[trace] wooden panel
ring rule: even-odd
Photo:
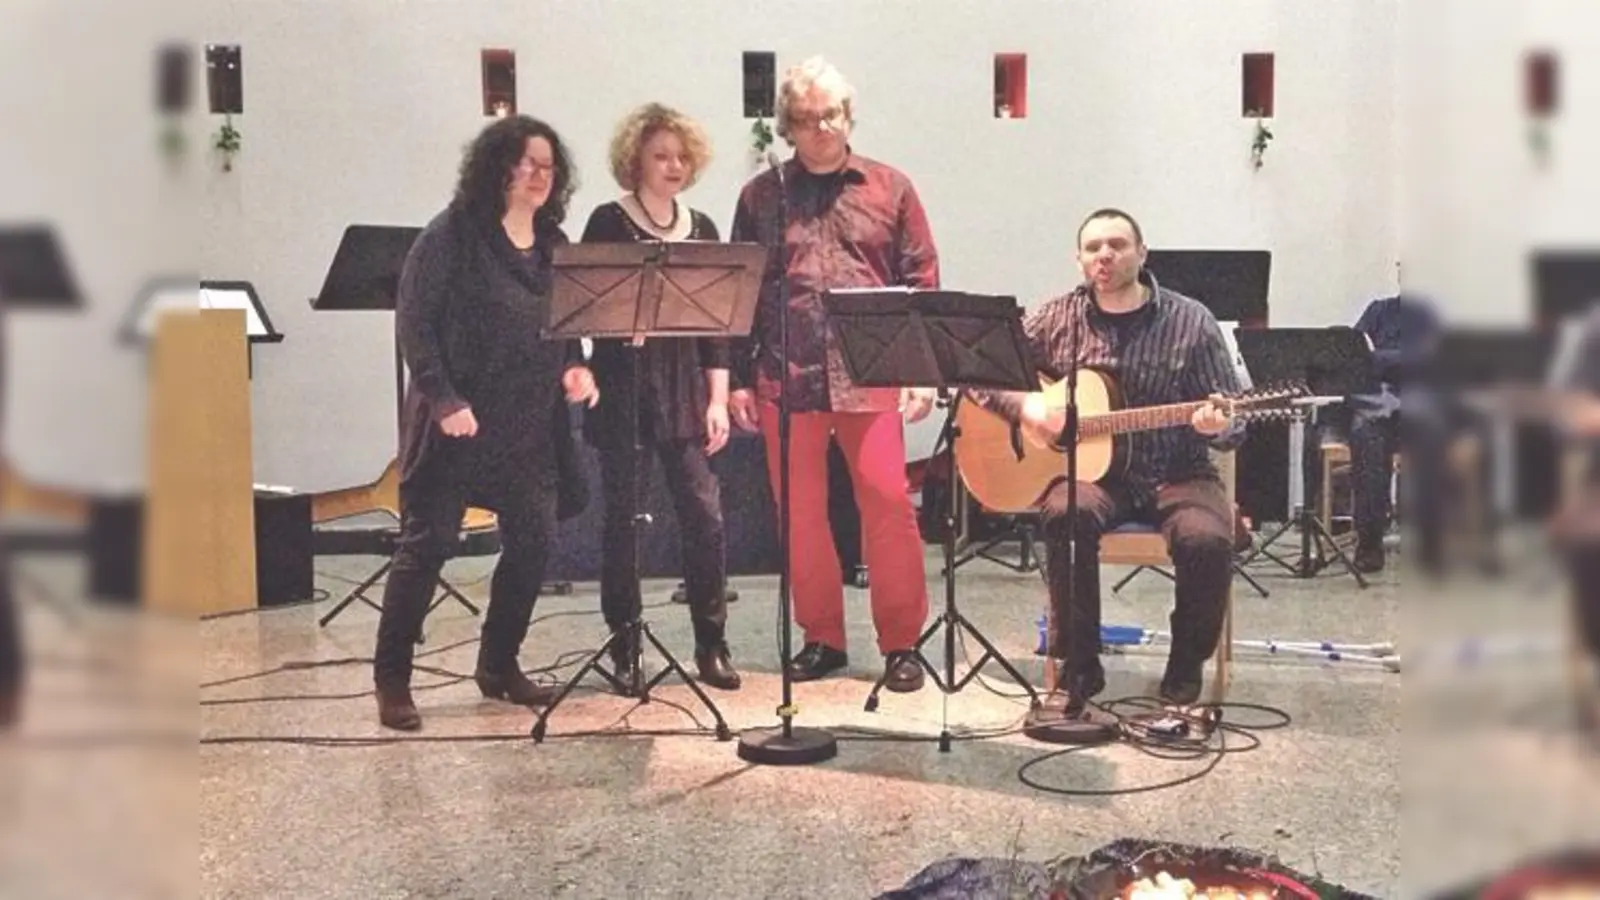
[[[148,493],[145,507],[142,603],[147,609],[191,616],[251,609],[257,606],[250,396],[243,310],[203,310],[162,315],[150,351],[147,451]]]

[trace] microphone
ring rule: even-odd
[[[784,176],[782,162],[774,151],[769,150],[766,154],[766,160],[768,164],[777,174],[781,185],[784,181]]]

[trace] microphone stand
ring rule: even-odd
[[[1051,701],[1062,686],[1055,683],[1055,658],[1048,651],[1055,646],[1060,628],[1056,621],[1056,608],[1064,609],[1070,618],[1076,615],[1078,480],[1079,412],[1077,398],[1081,329],[1076,310],[1069,310],[1069,345],[1065,384],[1066,403],[1064,428],[1056,443],[1064,449],[1066,460],[1066,560],[1048,559],[1047,572],[1054,582],[1063,562],[1065,575],[1059,580],[1065,596],[1050,598],[1051,615],[1047,616],[1048,625],[1046,665],[1050,667]],[[1030,710],[1024,726],[1024,734],[1032,739],[1055,744],[1099,744],[1114,740],[1118,734],[1114,724],[1092,718],[1088,713],[1087,698],[1069,697],[1065,704],[1050,702]],[[1091,292],[1088,303],[1096,303]]]
[[[790,670],[792,647],[791,585],[790,432],[791,421],[788,371],[789,339],[788,335],[789,299],[786,229],[788,218],[787,182],[782,163],[774,153],[768,152],[767,161],[777,178],[779,199],[777,204],[774,237],[778,258],[779,322],[781,359],[779,409],[779,441],[780,495],[778,499],[780,554],[779,597],[781,702],[776,712],[782,723],[777,729],[761,729],[741,734],[737,756],[747,762],[770,765],[803,765],[826,761],[835,757],[838,751],[837,739],[830,733],[819,729],[793,727],[792,721],[797,709],[792,701],[793,683]]]

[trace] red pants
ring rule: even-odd
[[[828,442],[834,432],[847,463],[861,517],[866,565],[870,575],[870,596],[880,652],[886,653],[913,648],[929,614],[922,542],[908,490],[903,425],[900,412],[880,413],[795,413],[790,422],[790,568],[794,617],[806,640],[842,650],[847,649],[843,596],[843,576],[828,517]],[[776,405],[763,401],[759,412],[775,502],[781,506],[779,415]]]

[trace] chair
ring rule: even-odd
[[[392,556],[398,542],[400,513],[398,463],[392,459],[377,480],[369,484],[312,495],[312,520],[316,526],[355,516],[373,513],[386,513],[394,519],[394,523],[372,528],[318,528],[315,533],[314,552],[318,556],[335,555]],[[468,508],[464,514],[457,542],[451,553],[451,558],[493,556],[502,550],[496,515],[488,510]],[[366,592],[390,571],[392,561],[386,559],[384,563],[343,597],[318,623],[324,627],[354,601],[359,600],[375,610],[382,610],[379,605],[366,596]],[[429,607],[430,613],[447,598],[453,598],[476,616],[481,611],[441,574],[438,580],[442,592]]]
[[[1146,525],[1128,524],[1106,533],[1101,538],[1099,559],[1102,564],[1125,565],[1158,568],[1172,565],[1165,538],[1157,529]],[[1213,669],[1208,688],[1208,701],[1215,704],[1223,702],[1227,694],[1231,673],[1234,582],[1230,579],[1225,604],[1222,633],[1216,652],[1212,658]],[[1230,508],[1236,496],[1236,462],[1233,453],[1212,453],[1223,483]],[[1046,666],[1046,688],[1054,691],[1054,666]]]

